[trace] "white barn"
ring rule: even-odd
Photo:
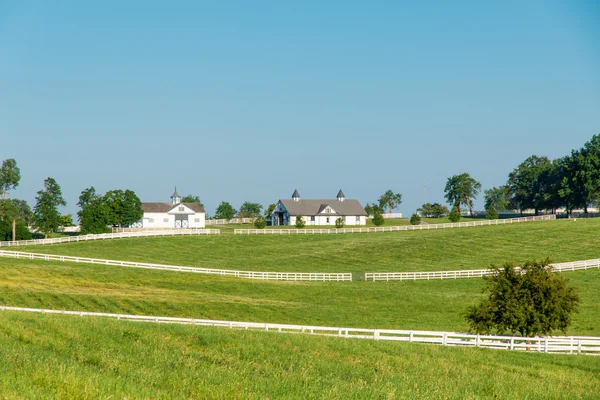
[[[297,190],[295,190],[292,196],[292,200],[279,200],[271,216],[272,225],[295,225],[297,216],[301,215],[307,226],[312,225],[334,225],[337,218],[342,217],[345,225],[366,225],[367,214],[361,204],[356,200],[347,200],[341,188],[337,195],[336,199],[301,199]]]
[[[206,211],[198,203],[182,203],[176,189],[171,197],[171,202],[142,202],[143,218],[134,226],[144,228],[160,228],[164,229],[185,228],[205,228]]]

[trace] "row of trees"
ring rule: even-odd
[[[129,190],[111,190],[102,195],[97,194],[95,187],[91,187],[84,190],[79,197],[79,203],[80,210],[78,214],[82,233],[86,234],[93,233],[103,233],[109,231],[109,226],[118,226],[120,227],[129,226],[140,220],[143,215],[141,201],[133,191]]]

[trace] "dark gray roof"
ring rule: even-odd
[[[142,202],[142,211],[150,213],[166,213],[170,211],[174,208],[180,205],[184,205],[192,210],[197,213],[205,213],[205,210],[199,204],[195,203],[186,203],[174,204],[167,202]]]
[[[340,198],[345,198],[345,196],[342,190],[340,189],[336,197],[339,199]]]
[[[295,189],[292,195],[292,198],[299,198],[300,196],[297,190]]]
[[[299,201],[287,200],[279,200],[285,207],[290,215],[295,216],[299,215],[308,216],[317,215],[329,205],[332,209],[336,211],[335,215],[348,216],[365,216],[367,215],[360,203],[356,200],[349,200],[339,201],[336,199],[308,199]]]

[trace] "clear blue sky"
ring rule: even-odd
[[[15,158],[23,173],[20,185],[10,196],[33,201],[48,175],[58,180],[68,205],[64,212],[76,213],[79,193],[91,185],[101,192],[117,188],[134,190],[143,201],[168,201],[175,184],[180,194],[199,195],[211,215],[220,201],[229,201],[237,208],[245,200],[268,204],[290,196],[296,187],[303,198],[333,197],[341,187],[348,197],[371,203],[388,188],[404,195],[399,211],[408,215],[423,203],[427,184],[427,201],[443,202],[444,181],[453,174],[468,172],[487,188],[505,183],[509,172],[532,153],[556,159],[600,132],[600,7],[596,1],[401,2],[347,1],[248,2],[53,1],[0,0],[0,159]],[[481,197],[475,207],[482,209]]]

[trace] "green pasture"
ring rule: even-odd
[[[6,311],[0,313],[0,392],[2,398],[108,399],[113,398],[141,399],[156,398],[257,399],[350,399],[464,399],[487,398],[516,399],[596,399],[600,383],[600,365],[596,357],[537,354],[413,344],[236,330],[217,328],[141,323],[73,316],[35,315]]]
[[[468,331],[463,315],[467,307],[481,299],[482,279],[400,282],[285,282],[248,280],[196,274],[99,265],[25,260],[0,259],[0,303],[11,306],[151,315],[244,321],[372,328],[413,329],[444,331]],[[591,270],[565,273],[573,285],[578,286],[582,300],[582,306],[567,334],[575,335],[600,335],[600,304],[597,300],[600,292],[600,270]]]
[[[23,251],[92,257],[119,260],[148,262],[222,269],[232,269],[262,271],[319,272],[354,272],[421,271],[476,269],[509,261],[520,263],[533,259],[549,258],[555,262],[573,261],[600,257],[600,219],[568,220],[533,222],[505,225],[458,228],[427,231],[309,235],[240,235],[160,237],[123,239],[39,246],[19,247]]]

